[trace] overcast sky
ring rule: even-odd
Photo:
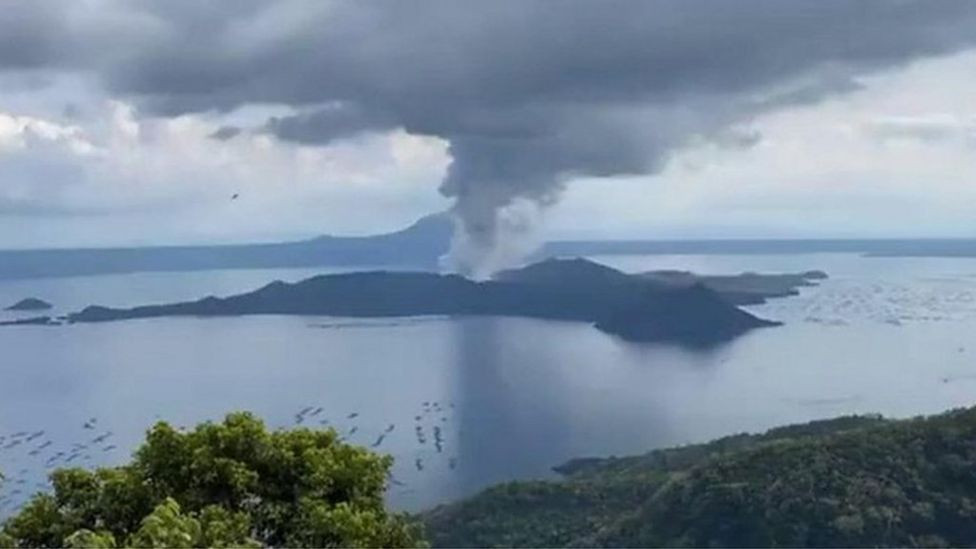
[[[358,234],[396,229],[427,213],[454,208],[473,234],[505,230],[486,220],[526,213],[544,237],[646,238],[874,236],[976,236],[976,2],[699,1],[328,2],[319,0],[115,2],[107,0],[26,0],[6,4],[0,14],[0,247],[28,247],[268,241],[326,234]]]

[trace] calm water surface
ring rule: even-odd
[[[42,488],[47,461],[55,453],[76,454],[72,465],[123,463],[153,421],[160,419],[187,426],[237,410],[252,410],[274,426],[292,426],[300,409],[322,407],[322,411],[301,421],[306,426],[332,425],[351,440],[397,457],[389,500],[397,507],[416,510],[461,497],[499,480],[549,476],[551,466],[581,455],[627,454],[781,424],[856,412],[878,412],[898,418],[976,402],[976,267],[975,259],[868,259],[846,254],[763,256],[655,256],[595,258],[628,271],[678,267],[706,273],[825,271],[833,278],[794,297],[751,308],[754,313],[786,322],[784,327],[757,331],[708,352],[671,346],[626,344],[583,324],[500,318],[357,320],[315,317],[256,317],[209,319],[157,319],[60,327],[0,328],[0,437],[0,467],[10,479],[0,488],[0,514],[9,512],[30,493]],[[67,312],[88,304],[129,305],[230,294],[252,289],[275,279],[298,280],[324,270],[172,273],[0,282],[0,305],[37,295]],[[30,442],[8,447],[10,434],[45,431]],[[90,441],[111,432],[101,443]]]

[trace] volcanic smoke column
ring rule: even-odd
[[[463,196],[458,196],[452,211],[456,226],[449,253],[443,260],[444,268],[474,279],[486,279],[498,270],[516,265],[540,246],[541,240],[539,236],[540,218],[542,214],[542,203],[522,197],[483,196],[491,187],[473,187]]]
[[[549,106],[535,109],[519,108],[512,112],[500,111],[490,124],[481,120],[469,121],[463,132],[445,134],[452,160],[440,189],[442,194],[455,200],[452,210],[457,225],[450,252],[444,259],[444,267],[473,278],[484,278],[501,269],[516,266],[541,244],[540,222],[545,210],[559,200],[567,181],[575,177],[605,177],[654,173],[660,169],[666,151],[696,132],[709,131],[726,121],[713,116],[675,114],[666,110],[653,108],[589,108]]]

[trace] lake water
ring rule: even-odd
[[[976,402],[976,259],[886,259],[824,254],[820,255],[603,257],[594,259],[630,271],[677,267],[704,273],[827,271],[831,279],[796,296],[749,309],[759,315],[787,322],[783,327],[759,330],[712,350],[694,351],[675,346],[627,344],[583,324],[507,318],[436,318],[357,320],[314,317],[175,318],[57,327],[13,327],[0,329],[0,437],[0,468],[9,478],[0,490],[0,514],[8,513],[43,484],[47,461],[54,453],[75,454],[72,466],[123,463],[151,423],[161,418],[186,427],[237,410],[252,410],[273,426],[292,426],[299,409],[321,407],[323,411],[302,421],[305,426],[333,425],[352,441],[370,446],[393,424],[394,428],[376,448],[397,458],[389,500],[397,508],[417,510],[464,496],[498,481],[551,475],[549,468],[575,456],[625,454],[846,413],[878,412],[897,417],[936,412]],[[0,282],[0,305],[33,295],[55,303],[62,312],[89,304],[130,305],[244,292],[275,279],[298,280],[324,270],[170,273]],[[30,442],[9,446],[11,433],[45,431]],[[97,444],[90,441],[110,431],[112,435]]]

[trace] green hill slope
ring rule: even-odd
[[[736,435],[703,444],[653,452],[630,458],[576,460],[557,469],[566,476],[559,482],[518,482],[495,487],[467,501],[435,509],[424,516],[430,541],[436,546],[928,546],[976,544],[976,409],[966,409],[926,418],[890,422],[875,416],[848,417],[775,429],[761,435]]]

